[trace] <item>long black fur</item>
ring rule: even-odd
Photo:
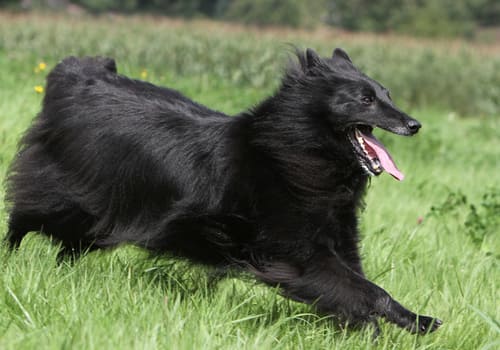
[[[259,279],[273,286],[279,285],[285,295],[295,300],[314,304],[320,312],[336,316],[352,324],[375,323],[379,316],[411,331],[423,333],[437,329],[441,322],[430,317],[419,316],[407,310],[364,276],[358,251],[357,213],[368,178],[346,134],[356,125],[376,126],[403,135],[414,134],[421,125],[395,107],[383,86],[358,71],[344,51],[337,48],[331,58],[321,58],[312,50],[297,54],[298,62],[289,67],[277,92],[250,111],[231,117],[191,101],[176,91],[118,75],[114,60],[105,58],[65,58],[48,76],[43,108],[21,141],[20,150],[10,170],[7,193],[10,210],[8,241],[15,248],[29,231],[42,232],[62,243],[62,255],[132,243],[158,253],[166,252],[209,265],[237,264],[252,271]]]

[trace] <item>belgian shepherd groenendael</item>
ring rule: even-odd
[[[336,49],[331,58],[321,58],[311,49],[298,54],[298,62],[290,65],[277,92],[251,110],[233,117],[209,109],[188,99],[176,91],[117,75],[114,60],[105,58],[66,58],[48,76],[43,108],[24,137],[9,176],[7,197],[10,207],[8,242],[15,248],[29,231],[41,231],[62,244],[62,255],[132,243],[158,253],[166,252],[211,265],[236,264],[251,271],[266,284],[280,287],[285,295],[295,300],[314,304],[319,311],[356,325],[371,323],[377,325],[377,318],[382,317],[413,332],[432,332],[441,324],[440,320],[411,313],[364,276],[358,251],[357,212],[369,175],[379,175],[384,169],[398,179],[403,178],[388,153],[371,133],[374,126],[401,135],[414,135],[422,125],[395,107],[386,88],[357,70],[344,50]]]

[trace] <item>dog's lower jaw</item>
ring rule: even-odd
[[[359,162],[359,163],[361,167],[365,173],[367,175],[373,177],[380,175],[381,174],[376,174],[371,171],[366,165],[361,162]]]

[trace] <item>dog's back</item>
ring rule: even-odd
[[[158,217],[186,203],[195,202],[206,208],[219,202],[213,199],[224,195],[225,182],[231,179],[230,161],[233,153],[225,136],[231,129],[231,118],[193,102],[176,91],[117,75],[114,60],[105,58],[78,58],[70,57],[58,64],[47,78],[47,90],[42,110],[23,139],[20,152],[12,167],[9,182],[8,200],[13,204],[10,222],[14,244],[18,243],[27,231],[43,229],[69,246],[112,245],[138,236],[138,232],[154,232],[161,229]],[[220,178],[219,186],[209,181],[214,178]],[[112,236],[111,231],[119,234],[120,238]]]

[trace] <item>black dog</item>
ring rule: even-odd
[[[28,231],[41,231],[62,243],[62,255],[132,243],[158,253],[167,252],[210,265],[236,264],[248,269],[264,282],[281,288],[286,296],[298,301],[315,304],[320,312],[336,316],[350,324],[377,323],[377,318],[382,317],[413,332],[425,333],[437,329],[442,321],[412,313],[390,297],[388,293],[365,278],[358,253],[357,212],[369,175],[379,175],[384,169],[399,179],[403,178],[386,150],[371,134],[373,128],[378,127],[400,135],[415,135],[421,125],[394,106],[386,88],[358,71],[344,51],[335,49],[332,58],[324,59],[310,49],[298,55],[298,63],[289,67],[277,92],[250,111],[231,117],[199,105],[175,91],[117,75],[113,59],[70,57],[58,64],[48,77],[43,109],[25,135],[9,176],[7,196],[10,207],[8,242],[16,248]]]

